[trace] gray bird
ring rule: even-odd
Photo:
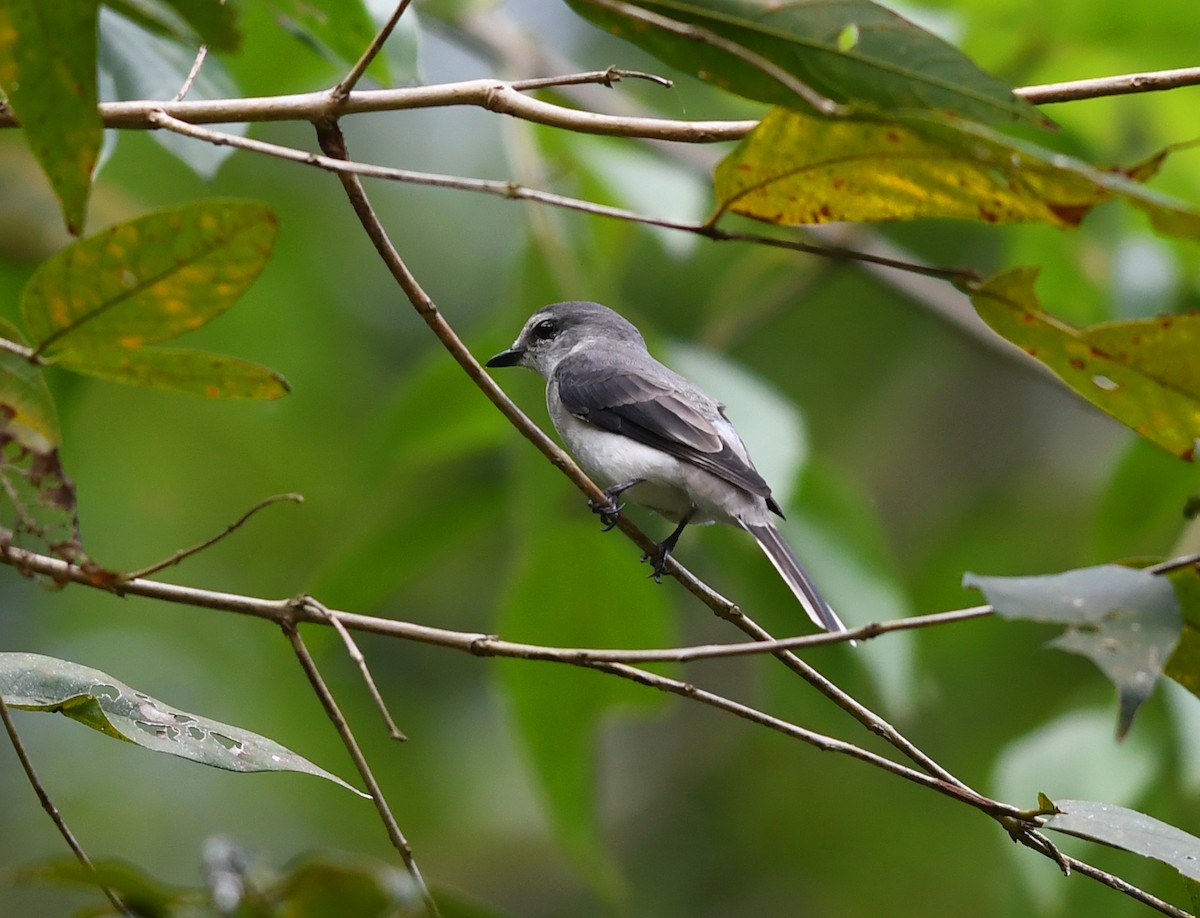
[[[566,446],[589,476],[606,489],[607,504],[592,506],[609,529],[616,524],[621,494],[679,525],[662,543],[653,569],[657,578],[686,526],[719,522],[743,528],[754,537],[816,625],[830,632],[847,630],[826,602],[772,522],[771,514],[784,515],[754,466],[746,448],[718,401],[652,357],[637,327],[612,310],[594,302],[565,302],[549,305],[532,315],[511,347],[488,360],[487,367],[522,366],[536,371],[547,380],[546,398],[550,417]]]

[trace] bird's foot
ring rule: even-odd
[[[643,554],[641,558],[641,562],[651,562],[651,573],[648,575],[657,583],[661,583],[661,578],[666,572],[667,563],[670,556],[670,549],[660,544],[654,557],[649,553]]]
[[[608,496],[604,502],[591,500],[588,501],[589,508],[598,515],[603,525],[602,531],[607,532],[617,525],[624,505],[617,502],[615,497],[605,492]]]

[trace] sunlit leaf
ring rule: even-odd
[[[220,399],[273,399],[281,397],[291,391],[287,381],[278,373],[262,365],[234,357],[201,351],[172,348],[138,347],[101,350],[68,350],[56,356],[56,365],[77,372],[129,385],[167,390]]]
[[[22,291],[21,310],[31,337],[48,358],[67,350],[100,350],[113,347],[133,348],[165,341],[203,325],[229,308],[258,276],[270,256],[276,233],[276,220],[269,208],[256,202],[218,199],[195,202],[120,224],[73,245],[41,265]]]
[[[241,36],[236,23],[236,8],[234,4],[213,2],[213,0],[104,0],[105,5],[150,31],[170,39],[183,48],[190,48],[193,58],[200,44],[207,44],[212,51],[235,51],[240,43]]]
[[[1076,393],[1152,442],[1188,461],[1194,458],[1195,441],[1200,435],[1200,373],[1188,349],[1200,343],[1200,317],[1188,316],[1114,323],[1079,330],[1043,311],[1034,289],[1038,269],[1026,267],[1006,271],[971,290],[975,310],[994,331],[1049,367]]]
[[[1047,818],[1045,828],[1101,843],[1157,860],[1172,867],[1191,881],[1200,881],[1200,839],[1171,825],[1134,810],[1108,803],[1076,800],[1054,800],[1060,813]]]
[[[75,235],[83,231],[92,176],[102,142],[103,128],[97,105],[96,58],[97,0],[6,0],[0,4],[0,87],[20,122],[31,149],[58,197],[68,229]]]
[[[547,486],[554,472],[532,451],[522,450],[511,515],[519,548],[517,567],[501,599],[497,628],[509,639],[563,646],[640,647],[667,646],[669,585],[651,582],[627,541],[605,533],[592,520],[584,500],[573,492],[564,500],[564,488]],[[613,866],[601,842],[596,808],[597,736],[603,722],[619,706],[658,704],[662,696],[624,680],[580,669],[515,660],[497,660],[499,670],[521,742],[546,803],[551,823],[566,847],[602,891],[612,895],[617,881]]]
[[[249,731],[176,709],[131,687],[98,670],[67,661],[30,653],[0,653],[0,693],[9,707],[23,710],[60,713],[108,736],[210,766],[237,772],[290,771],[319,776],[354,791],[350,785],[272,740]]]
[[[1081,160],[1008,138],[982,125],[931,116],[896,118],[822,118],[781,108],[773,110],[717,167],[714,177],[719,216],[729,211],[784,226],[844,221],[888,221],[930,217],[957,217],[989,223],[1043,222],[1061,228],[1077,226],[1094,205],[1115,198],[1143,210],[1160,233],[1179,236],[1200,237],[1200,212],[1153,192],[1122,173],[1101,170]],[[1138,178],[1149,177],[1145,169],[1137,170]]]
[[[1111,564],[1044,576],[1020,577],[984,577],[966,574],[963,585],[980,589],[1000,617],[1063,624],[1068,628],[1051,646],[1090,658],[1117,687],[1119,700],[1118,738],[1125,735],[1138,709],[1148,698],[1179,638],[1182,623],[1175,591],[1170,580],[1141,570]]]
[[[354,64],[375,37],[377,28],[363,0],[267,0],[280,23],[319,52],[341,64]],[[378,54],[367,71],[370,77],[382,85],[390,85],[391,77],[386,57]]]
[[[3,510],[3,524],[13,541],[23,545],[32,540],[36,546],[88,570],[97,582],[108,582],[112,576],[87,558],[80,539],[75,487],[63,468],[59,452],[61,439],[55,407],[41,368],[10,350],[0,350],[0,484],[0,506]],[[0,337],[24,347],[25,339],[13,324],[0,318]]]
[[[573,9],[597,24],[638,45],[674,67],[743,96],[772,104],[809,108],[805,99],[757,66],[716,43],[679,34],[636,16],[637,9],[702,29],[778,67],[820,95],[844,104],[889,110],[930,110],[955,113],[979,121],[1023,121],[1042,124],[1046,120],[1034,107],[1014,96],[1009,86],[980,70],[972,61],[948,43],[882,6],[863,0],[638,0],[633,4],[568,0]]]

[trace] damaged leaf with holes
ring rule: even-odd
[[[71,370],[132,385],[159,387],[223,398],[279,398],[289,389],[278,373],[238,359],[189,351],[160,351],[150,348],[205,325],[230,308],[257,278],[271,256],[277,229],[276,217],[266,205],[248,201],[213,199],[186,204],[118,225],[72,245],[40,266],[21,293],[21,311],[36,351],[47,360]]]
[[[290,771],[319,776],[354,791],[346,782],[270,739],[240,728],[177,709],[133,688],[103,672],[78,664],[33,653],[0,653],[0,695],[11,709],[60,713],[106,735],[150,749],[225,770],[241,772]]]
[[[1200,343],[1200,316],[1170,316],[1076,328],[1044,311],[1035,292],[1038,268],[1024,267],[1007,271],[971,288],[970,294],[977,313],[996,332],[1050,368],[1069,387],[1101,410],[1135,430],[1139,435],[1189,462],[1194,459],[1196,439],[1200,436],[1200,362],[1194,358]]]
[[[62,466],[59,451],[61,440],[55,407],[40,367],[10,349],[0,349],[0,521],[4,539],[21,546],[42,548],[67,561],[88,566],[79,535],[74,486]],[[12,344],[23,347],[26,343],[19,330],[10,322],[0,319],[0,336]]]
[[[1147,700],[1180,639],[1182,624],[1179,601],[1170,579],[1147,571],[1115,565],[1106,565],[1043,576],[1013,577],[987,577],[965,574],[963,584],[980,590],[1000,617],[1066,625],[1065,632],[1050,643],[1051,647],[1084,656],[1093,661],[1117,688],[1119,701],[1117,738],[1125,736],[1139,707]]]
[[[1080,160],[1009,138],[985,126],[931,115],[902,117],[821,118],[781,108],[771,112],[717,167],[713,177],[718,206],[714,221],[729,211],[779,225],[807,225],[841,221],[868,222],[907,220],[925,217],[960,218],[993,224],[1044,223],[1063,229],[1077,226],[1096,204],[1118,199],[1146,213],[1157,232],[1167,235],[1200,239],[1200,212],[1152,191],[1139,184],[1150,178],[1162,161],[1162,155],[1123,171],[1106,171]]]

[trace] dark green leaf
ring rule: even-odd
[[[352,916],[364,918],[390,918],[408,913],[404,909],[413,908],[414,917],[425,912],[420,907],[420,896],[412,876],[400,867],[358,855],[338,855],[327,853],[318,856],[306,857],[279,879],[268,893],[269,900],[275,903],[276,914],[292,916]]]
[[[1144,211],[1161,234],[1200,238],[1200,213],[1143,187],[1123,173],[1101,170],[1085,162],[1003,136],[985,126],[935,116],[823,118],[781,108],[773,110],[716,168],[714,179],[719,215],[731,211],[775,224],[796,225],[844,221],[885,221],[932,217],[955,217],[992,223],[1043,222],[1061,228],[1076,226],[1094,205],[1115,198]]]
[[[1166,664],[1164,673],[1200,699],[1200,574],[1193,565],[1173,572],[1169,575],[1178,598],[1183,625],[1179,641]]]
[[[0,86],[22,126],[32,152],[47,175],[60,203],[68,229],[78,235],[84,226],[92,175],[103,138],[96,83],[97,0],[7,0],[0,4]]]
[[[276,399],[288,393],[291,388],[282,376],[264,366],[238,358],[206,352],[174,348],[139,347],[102,350],[66,350],[56,357],[56,365],[81,373],[129,385],[161,389],[212,398],[233,399]]]
[[[374,39],[377,28],[363,0],[268,0],[281,23],[340,64],[354,64]],[[382,85],[390,85],[391,81],[387,60],[384,55],[377,55],[366,72],[370,77]]]
[[[1011,88],[981,70],[953,46],[882,6],[863,0],[640,0],[632,4],[590,0],[567,0],[574,10],[597,24],[638,45],[674,67],[748,98],[793,108],[809,108],[807,100],[742,56],[701,37],[684,36],[636,15],[639,10],[699,29],[771,63],[826,99],[853,106],[890,110],[929,110],[954,113],[979,121],[1022,121],[1041,124],[1047,121],[1034,107],[1012,95]]]
[[[317,775],[354,791],[350,785],[267,737],[176,709],[140,692],[102,672],[78,664],[32,653],[0,653],[0,693],[9,707],[24,710],[61,713],[111,737],[210,766],[237,772],[288,771]]]
[[[1057,800],[1056,804],[1061,813],[1047,818],[1045,828],[1101,843],[1157,860],[1174,868],[1191,881],[1200,881],[1200,839],[1177,828],[1134,810],[1112,804],[1077,800]]]
[[[1181,626],[1179,603],[1170,580],[1144,571],[1111,564],[1044,576],[1022,577],[982,577],[967,573],[963,585],[980,589],[1000,617],[1067,624],[1064,634],[1051,642],[1051,646],[1090,658],[1117,687],[1120,705],[1117,738],[1124,736],[1141,704],[1147,699],[1179,639]]]
[[[1034,288],[1039,270],[1025,266],[997,275],[970,291],[976,311],[993,330],[1051,368],[1074,391],[1145,438],[1189,462],[1193,459],[1196,438],[1200,436],[1200,377],[1189,351],[1200,343],[1200,317],[1189,316],[1115,323],[1080,330],[1043,311]]]
[[[93,860],[93,870],[71,857],[57,857],[19,868],[12,873],[14,882],[22,884],[79,885],[95,889],[98,883],[115,892],[131,912],[141,918],[176,918],[183,915],[186,905],[195,905],[200,895],[195,891],[163,883],[135,865],[116,859]]]
[[[104,0],[105,5],[150,31],[168,38],[190,50],[193,58],[200,44],[207,44],[213,51],[236,51],[241,39],[236,23],[235,5],[211,0]]]
[[[165,341],[203,325],[229,308],[254,281],[270,257],[276,233],[276,218],[264,204],[215,198],[165,210],[111,228],[75,244],[41,265],[22,291],[21,308],[28,330],[42,352],[51,357],[68,350],[102,350],[117,347],[132,348]]]

